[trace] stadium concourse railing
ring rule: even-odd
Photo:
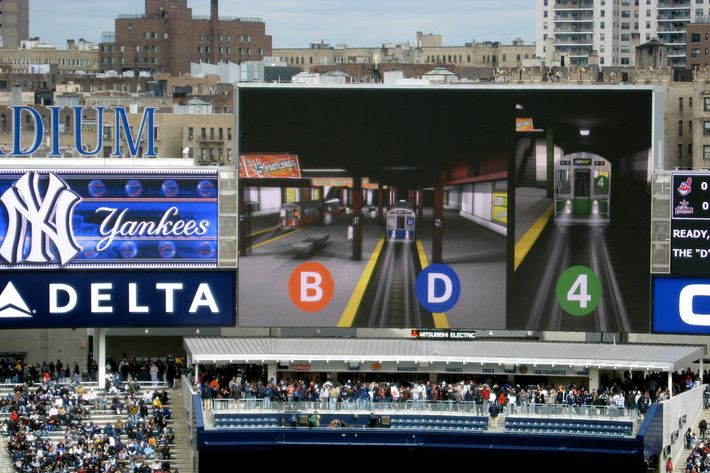
[[[51,380],[50,385],[73,386],[81,386],[86,389],[99,389],[98,382],[84,379],[77,381],[66,379],[62,381]],[[137,384],[141,390],[153,388],[161,389],[165,389],[169,386],[163,381],[159,381],[155,382],[151,381],[130,381]],[[0,383],[0,390],[5,390],[12,389],[19,384],[24,384],[18,381],[19,382]],[[37,386],[42,384],[42,381],[36,382],[34,381],[30,383],[27,380],[23,383],[32,386]]]
[[[485,416],[489,415],[483,404],[474,402],[438,401],[434,402],[428,401],[382,402],[355,401],[347,402],[333,401],[297,402],[277,402],[261,399],[212,399],[208,402],[203,402],[203,407],[214,412],[238,412],[242,413],[266,411],[283,413],[290,411],[311,412],[315,410],[326,412],[347,412],[358,411],[400,413],[422,413],[426,412],[447,414],[455,413]],[[529,404],[524,406],[512,405],[507,405],[502,413],[508,417],[516,416],[565,417],[581,417],[593,419],[631,419],[637,415],[636,411],[612,406],[598,406],[594,405],[574,406],[563,404]]]

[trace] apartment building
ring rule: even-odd
[[[550,58],[555,52],[568,58],[569,65],[580,66],[595,64],[602,66],[634,65],[634,47],[656,38],[668,47],[669,66],[676,68],[686,67],[686,29],[688,24],[708,16],[710,12],[710,3],[704,0],[537,0],[536,10],[537,24],[536,52],[539,57]]]

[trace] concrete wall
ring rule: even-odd
[[[676,459],[676,455],[684,448],[684,437],[685,431],[689,428],[694,429],[696,424],[695,420],[702,407],[704,386],[702,386],[680,394],[663,403],[663,448],[671,444],[671,456],[678,461],[682,459]],[[678,431],[678,435],[674,442],[671,442],[672,432]],[[682,422],[682,416],[685,416],[685,422]]]
[[[461,186],[452,186],[450,187],[445,187],[445,192],[448,192],[448,198],[444,204],[444,208],[453,209],[459,209],[461,205],[461,194],[459,190]]]
[[[0,352],[27,352],[26,362],[32,363],[61,359],[64,364],[72,364],[76,361],[84,371],[88,354],[86,329],[29,329],[25,330],[3,330],[0,336]]]
[[[488,221],[491,221],[492,182],[474,183],[473,211],[473,215]]]

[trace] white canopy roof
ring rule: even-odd
[[[562,343],[519,341],[441,341],[413,339],[297,338],[224,338],[194,337],[185,339],[184,343],[188,357],[194,363],[285,363],[297,361],[362,362],[376,362],[389,361],[412,362],[489,363],[596,367],[607,369],[623,369],[669,371],[684,369],[704,356],[705,346],[626,344]]]

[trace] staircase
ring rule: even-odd
[[[710,409],[702,409],[695,420],[693,425],[688,425],[685,429],[686,431],[689,426],[691,428],[691,432],[696,434],[696,437],[700,440],[698,427],[698,423],[703,419],[705,419],[709,427],[706,433],[706,441],[710,439]],[[673,473],[685,473],[685,467],[687,459],[691,452],[691,449],[685,449],[685,448],[675,456],[673,466],[674,466]],[[685,437],[685,430],[679,433],[683,438],[683,445],[685,445],[684,435]]]
[[[0,436],[0,473],[10,473],[15,471],[12,465],[11,458],[6,446],[7,438],[4,434]],[[0,397],[6,398],[11,391],[12,393],[12,388],[7,386],[0,387]],[[2,412],[0,415],[0,423],[1,423],[10,417],[10,413]]]
[[[169,391],[172,414],[172,426],[175,436],[175,441],[174,445],[171,449],[171,466],[178,469],[180,473],[193,473],[193,466],[190,459],[190,451],[191,447],[189,443],[186,414],[183,402],[189,402],[190,400],[183,400],[182,391],[178,389]]]
[[[0,447],[0,473],[9,473],[14,471],[9,453],[5,444],[5,438],[6,437],[2,436],[2,441]]]
[[[534,154],[535,141],[530,138],[519,139],[516,149],[516,158],[515,169],[516,173],[515,177],[516,181],[516,187],[528,187],[533,188],[537,186],[536,177],[536,160]]]

